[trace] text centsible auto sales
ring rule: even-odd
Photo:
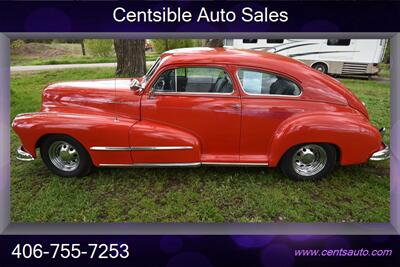
[[[150,9],[144,10],[128,10],[122,7],[118,7],[113,10],[113,19],[117,22],[144,22],[157,23],[161,22],[165,23],[188,22],[196,21],[197,22],[210,22],[214,23],[227,22],[234,22],[239,17],[244,22],[256,22],[260,23],[275,22],[287,22],[289,18],[287,11],[279,11],[271,10],[266,7],[262,10],[255,10],[250,7],[245,7],[241,10],[241,14],[239,16],[233,11],[228,11],[222,8],[218,10],[208,10],[204,7],[202,7],[197,15],[193,16],[192,12],[187,10],[183,10],[179,7],[175,9],[169,7],[165,7],[155,10]]]

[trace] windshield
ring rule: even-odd
[[[160,64],[160,58],[157,58],[157,60],[155,62],[145,75],[142,83],[142,87],[144,87],[146,84],[149,79],[150,81],[150,79],[153,75],[157,69]]]

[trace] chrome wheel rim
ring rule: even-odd
[[[75,170],[79,167],[80,161],[79,153],[77,151],[74,146],[73,146],[67,142],[63,141],[56,141],[50,145],[49,151],[49,156],[50,160],[54,166],[60,170],[64,171],[71,172]]]
[[[298,174],[302,176],[312,176],[317,174],[325,168],[327,161],[327,155],[325,150],[321,146],[313,144],[305,145],[299,148],[295,153],[292,159],[292,164],[294,171]]]

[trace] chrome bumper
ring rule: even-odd
[[[369,159],[371,161],[381,161],[386,160],[390,158],[390,148],[385,143],[385,148],[374,153]]]
[[[19,146],[18,150],[17,148],[17,154],[18,154],[16,158],[21,161],[33,161],[34,159],[32,155],[25,151],[24,151],[22,146]]]
[[[381,161],[386,160],[390,158],[390,150],[389,146],[383,143],[382,144],[384,145],[384,149],[378,151],[373,154],[372,155],[369,159],[371,161]],[[386,130],[385,128],[381,128],[380,131],[382,138]]]

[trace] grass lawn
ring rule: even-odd
[[[30,58],[18,56],[11,56],[11,66],[22,66],[43,65],[47,65],[70,64],[79,64],[102,63],[113,63],[117,61],[115,56],[104,57],[86,56],[59,56],[51,58],[42,58],[32,57]],[[159,55],[155,53],[146,53],[146,61],[152,61],[156,60]]]
[[[388,64],[380,63],[379,66],[379,72],[378,74],[379,76],[389,78],[390,76],[390,64]]]
[[[11,66],[23,66],[42,65],[46,65],[69,64],[77,64],[100,63],[111,63],[116,62],[116,56],[105,57],[83,56],[59,56],[52,58],[42,58],[32,57],[30,58],[18,56],[11,56]]]
[[[11,216],[13,222],[109,222],[113,221],[128,222],[275,222],[279,221],[296,222],[388,222],[390,214],[389,162],[369,163],[359,166],[339,167],[326,179],[315,182],[294,182],[284,177],[278,169],[258,168],[238,168],[204,167],[192,169],[98,169],[90,177],[66,179],[53,175],[46,168],[40,159],[27,163],[17,161],[15,151],[19,143],[16,135],[11,133]],[[97,69],[75,69],[34,73],[12,74],[11,85],[11,120],[17,113],[37,111],[40,105],[41,89],[49,82],[68,80],[113,77],[113,68],[101,68]],[[341,80],[367,104],[372,120],[377,126],[390,126],[389,109],[389,82],[382,82],[358,80]],[[388,136],[384,140],[390,142]]]
[[[88,50],[86,56],[83,57],[80,44],[72,43],[71,44],[65,43],[53,43],[49,44],[39,43],[25,43],[20,47],[11,51],[11,66],[49,65],[68,64],[106,63],[111,63],[116,62],[116,56],[113,54],[107,57],[93,56]],[[152,61],[156,60],[159,54],[155,52],[146,52],[146,61]]]

